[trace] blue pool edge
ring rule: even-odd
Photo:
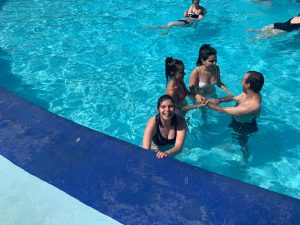
[[[52,185],[98,211],[124,224],[300,224],[300,200],[251,185],[180,162],[171,158],[160,160],[156,159],[154,154],[139,147],[80,125],[49,112],[5,90],[0,87],[0,154],[13,163],[31,174]]]

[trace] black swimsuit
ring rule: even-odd
[[[155,119],[156,121],[156,134],[152,137],[152,141],[158,146],[162,146],[175,144],[177,131],[177,118],[175,113],[172,119],[171,124],[172,126],[173,124],[175,131],[175,137],[172,139],[168,139],[163,137],[160,131],[159,127],[161,123],[159,116],[158,114]]]
[[[185,24],[189,24],[190,22],[188,19],[189,18],[199,18],[200,15],[203,16],[205,15],[207,11],[206,10],[204,7],[200,6],[199,5],[199,9],[201,9],[201,13],[199,15],[194,13],[190,14],[189,13],[186,17],[187,19],[182,19],[177,21],[184,22]]]
[[[232,116],[232,121],[229,127],[233,128],[234,131],[242,135],[248,135],[254,133],[258,131],[258,128],[257,123],[255,118],[252,119],[252,122],[248,123],[243,123],[238,121],[233,117]],[[238,102],[236,102],[236,106],[238,106]]]
[[[273,26],[274,24],[273,28],[276,29],[281,30],[286,32],[290,32],[295,30],[300,29],[300,23],[294,24],[293,25],[290,21],[293,19],[291,17],[291,19],[285,22],[281,23],[274,23]]]
[[[253,119],[252,122],[248,123],[242,123],[238,121],[233,118],[232,117],[232,121],[229,127],[233,128],[234,131],[242,135],[248,135],[257,132],[259,130],[257,124],[256,119]]]

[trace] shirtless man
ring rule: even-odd
[[[213,102],[209,102],[207,105],[211,108],[216,110],[222,112],[232,115],[234,120],[240,123],[253,123],[254,119],[259,116],[261,109],[261,104],[262,98],[261,100],[260,90],[262,89],[264,82],[264,78],[262,74],[258,72],[254,71],[248,71],[244,76],[242,80],[242,87],[243,93],[238,96],[232,96],[222,98],[216,101],[217,103]],[[223,102],[228,102],[230,101],[236,101],[237,103],[236,107],[222,107],[217,104]]]
[[[230,96],[219,99],[213,102],[208,102],[206,105],[213,109],[227,114],[232,115],[233,119],[230,125],[238,135],[238,140],[242,148],[242,149],[246,163],[249,155],[246,145],[248,141],[248,135],[258,131],[258,128],[256,123],[256,119],[260,114],[262,102],[262,98],[260,92],[263,86],[264,82],[264,78],[262,74],[258,72],[254,71],[248,71],[244,76],[242,80],[242,87],[243,93],[238,96]],[[236,101],[236,107],[222,107],[217,104],[224,102],[228,102],[231,101]]]

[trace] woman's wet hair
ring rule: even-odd
[[[261,90],[264,84],[264,75],[263,77],[262,73],[255,71],[249,71],[246,73],[250,75],[248,77],[245,81],[245,83],[250,83],[250,87],[255,93],[259,93]]]
[[[166,95],[161,96],[158,100],[157,105],[157,110],[159,110],[160,106],[161,105],[163,101],[168,100],[170,100],[174,106],[175,108],[175,102],[173,98],[174,97],[170,97],[172,96],[166,94]]]
[[[217,53],[216,49],[210,46],[212,45],[209,44],[204,44],[200,47],[198,57],[196,64],[197,66],[201,66],[203,64],[202,61],[204,61],[208,59],[210,55],[216,55]]]
[[[177,59],[173,59],[172,57],[167,57],[165,61],[165,70],[166,80],[168,84],[169,76],[170,78],[179,70],[178,65],[180,65],[184,66],[184,65],[182,61]]]

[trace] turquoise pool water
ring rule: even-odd
[[[208,13],[204,20],[195,27],[172,29],[167,35],[161,30],[149,30],[144,27],[159,25],[181,18],[183,12],[190,4],[189,0],[177,2],[168,0],[158,1],[130,0],[126,1],[110,0],[104,2],[99,0],[83,1],[68,0],[64,1],[27,1],[10,0],[2,2],[0,14],[0,60],[1,66],[0,81],[2,86],[35,103],[52,112],[86,126],[137,145],[141,145],[144,128],[149,117],[155,114],[156,99],[165,92],[164,57],[171,56],[181,59],[185,62],[187,75],[184,80],[188,82],[190,72],[194,68],[199,47],[204,43],[209,43],[217,49],[222,80],[235,95],[241,92],[240,81],[245,72],[251,69],[261,71],[265,76],[266,82],[262,92],[263,98],[263,108],[261,116],[258,120],[259,132],[250,137],[248,147],[250,155],[248,163],[244,162],[240,147],[229,125],[231,117],[208,110],[206,120],[201,115],[199,110],[188,112],[189,132],[184,149],[177,159],[200,167],[218,173],[300,199],[300,146],[299,142],[300,132],[300,65],[300,33],[296,32],[270,39],[251,42],[252,34],[244,33],[247,28],[260,28],[273,22],[284,21],[299,13],[300,4],[290,0],[275,1],[271,4],[256,3],[252,1],[240,0],[232,1],[226,0],[202,1],[202,5],[207,9]],[[224,93],[218,90],[218,95],[223,97]]]

